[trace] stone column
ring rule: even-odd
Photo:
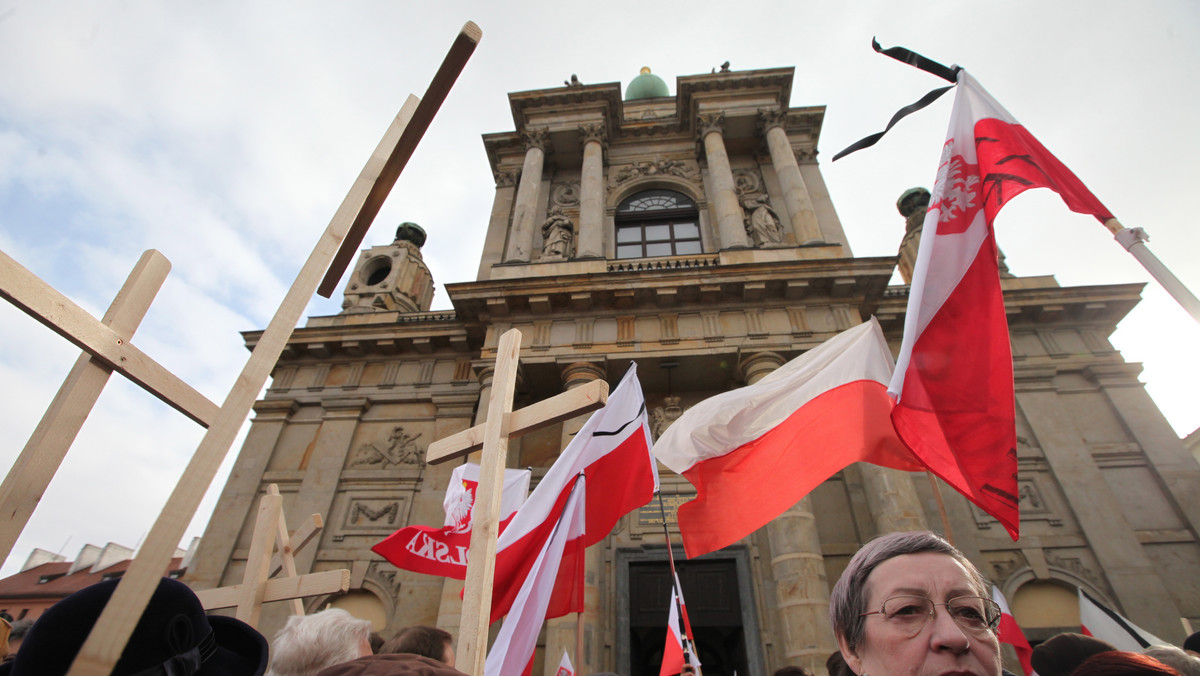
[[[573,663],[578,673],[592,673],[598,669],[599,657],[595,644],[601,630],[598,581],[603,572],[605,541],[585,549],[584,611],[582,617],[576,618],[569,616],[547,620],[544,676],[555,676],[563,650],[571,654]],[[607,374],[602,364],[588,362],[574,362],[562,369],[563,388],[570,390],[598,379],[605,379]],[[588,418],[589,413],[563,422],[561,447],[565,449]],[[584,635],[583,654],[576,655],[577,622],[581,622]]]
[[[699,129],[705,151],[713,193],[711,197],[716,210],[719,245],[721,249],[749,248],[750,244],[745,228],[744,215],[737,198],[732,171],[723,137],[724,113],[702,115],[699,122]]]
[[[580,221],[576,258],[604,258],[603,242],[604,226],[603,220],[605,200],[603,158],[606,137],[604,124],[591,124],[579,127],[583,137],[583,156],[581,174]]]
[[[783,664],[802,666],[813,673],[823,673],[826,658],[837,648],[828,618],[829,588],[823,556],[809,497],[805,497],[766,526],[771,555],[770,563],[776,585],[776,605],[779,616],[780,631],[777,640],[783,651]],[[786,362],[782,356],[773,352],[758,352],[745,357],[740,365],[749,386]]]
[[[879,534],[929,529],[920,500],[916,492],[913,473],[862,463],[860,467],[863,479],[863,485],[869,508]]]
[[[773,166],[783,192],[784,203],[789,215],[792,229],[798,242],[805,244],[816,244],[825,242],[817,220],[810,195],[801,173],[784,127],[787,112],[780,110],[760,111],[760,122],[765,135]]]
[[[523,133],[526,154],[518,187],[516,201],[513,211],[512,227],[510,233],[504,263],[526,263],[530,261],[536,226],[537,200],[541,181],[548,134],[545,130],[528,130]]]
[[[238,536],[248,519],[253,522],[251,514],[255,514],[261,479],[290,416],[299,408],[297,402],[291,399],[260,400],[253,405],[255,416],[233,471],[222,492],[185,579],[194,589],[205,589],[221,586],[237,543]]]

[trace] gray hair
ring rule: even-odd
[[[290,616],[285,625],[277,634],[271,646],[271,665],[266,676],[313,676],[325,668],[359,658],[361,642],[368,640],[373,627],[370,621],[356,618],[345,610],[333,608],[305,616]]]
[[[977,593],[981,596],[988,596],[988,583],[972,563],[956,548],[937,534],[927,531],[892,533],[880,536],[863,545],[853,557],[832,590],[830,602],[830,619],[835,635],[844,640],[850,650],[854,651],[863,640],[865,621],[861,614],[867,612],[866,606],[869,595],[867,580],[876,567],[887,560],[901,555],[923,553],[939,553],[951,556],[964,566]]]
[[[1182,676],[1200,676],[1200,660],[1180,648],[1174,646],[1156,645],[1143,650],[1143,654],[1153,658],[1174,669]]]

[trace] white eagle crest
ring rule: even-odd
[[[976,201],[979,195],[978,186],[981,179],[975,173],[967,174],[965,163],[961,155],[953,155],[953,142],[947,142],[944,147],[935,186],[936,193],[931,206],[939,209],[939,221],[943,223],[960,218],[968,213],[969,209],[977,206]]]
[[[458,492],[457,500],[447,511],[447,519],[453,527],[450,532],[459,533],[465,533],[471,530],[470,517],[474,499],[474,494],[467,486],[465,480],[462,484],[462,490]]]

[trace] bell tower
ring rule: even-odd
[[[426,233],[418,224],[406,222],[398,226],[395,239],[390,245],[378,246],[362,251],[352,276],[345,289],[342,306],[343,314],[381,311],[426,312],[430,309],[434,287],[432,276],[419,251],[426,240]]]

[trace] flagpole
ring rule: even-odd
[[[672,586],[675,591],[674,596],[679,625],[678,629],[682,639],[684,664],[690,666],[690,656],[689,652],[690,638],[687,633],[681,601],[683,597],[678,585],[678,577],[676,572],[672,546],[668,528],[664,505],[661,496],[661,491],[656,491],[655,495],[658,499],[669,560]]]
[[[942,522],[947,541],[952,545],[955,545],[952,530],[948,518],[948,514],[946,510],[940,488],[935,476],[932,472],[926,470],[926,474],[929,480]]]
[[[1150,238],[1143,228],[1125,228],[1115,217],[1105,221],[1105,226],[1113,233],[1115,238],[1188,313],[1196,321],[1200,324],[1200,300],[1143,244]]]

